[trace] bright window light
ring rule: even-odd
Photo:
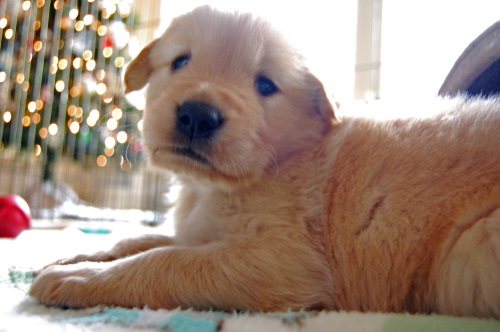
[[[408,1],[384,0],[382,18],[382,52],[381,99],[431,98],[437,95],[439,89],[455,62],[467,46],[486,29],[500,19],[500,0],[479,0],[471,1],[441,0],[437,1],[433,0]]]

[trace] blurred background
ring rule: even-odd
[[[133,220],[153,224],[163,222],[168,205],[164,198],[171,185],[170,176],[151,170],[145,163],[140,142],[144,105],[143,90],[124,97],[122,76],[127,64],[145,44],[162,33],[173,18],[207,1],[136,0],[0,0],[0,196],[15,193],[24,197],[30,205],[34,217],[44,221],[65,218],[100,220]],[[222,10],[250,11],[271,21],[308,58],[308,66],[324,83],[326,87],[343,105],[376,103],[381,100],[395,100],[410,103],[417,98],[433,98],[456,60],[471,41],[500,18],[500,0],[431,0],[409,1],[386,0],[282,1],[230,1],[215,0],[208,3]]]

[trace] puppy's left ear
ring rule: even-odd
[[[311,89],[313,106],[315,110],[325,121],[329,126],[332,125],[338,121],[336,114],[337,111],[340,106],[340,104],[334,101],[332,97],[328,97],[323,85],[319,79],[314,76],[315,75],[310,74],[308,78]]]
[[[124,78],[125,84],[125,93],[128,93],[132,91],[139,90],[146,85],[153,70],[152,64],[151,64],[149,56],[151,51],[155,44],[156,44],[157,40],[155,40],[150,43],[144,47],[137,57],[135,57],[127,67]]]

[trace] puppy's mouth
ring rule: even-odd
[[[200,163],[205,165],[209,165],[209,162],[207,158],[193,150],[192,148],[188,147],[187,148],[181,147],[176,147],[172,148],[172,153],[182,156],[187,157]]]

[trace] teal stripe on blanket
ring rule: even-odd
[[[157,327],[168,328],[168,331],[175,332],[214,332],[218,331],[219,321],[205,316],[194,316],[189,314],[179,313],[173,315],[163,322],[157,324]]]
[[[72,323],[89,323],[108,322],[128,324],[132,324],[136,322],[139,317],[141,310],[136,308],[132,309],[122,308],[119,307],[115,308],[104,308],[102,312],[98,313],[88,316],[78,317],[74,317],[66,318],[65,321]]]

